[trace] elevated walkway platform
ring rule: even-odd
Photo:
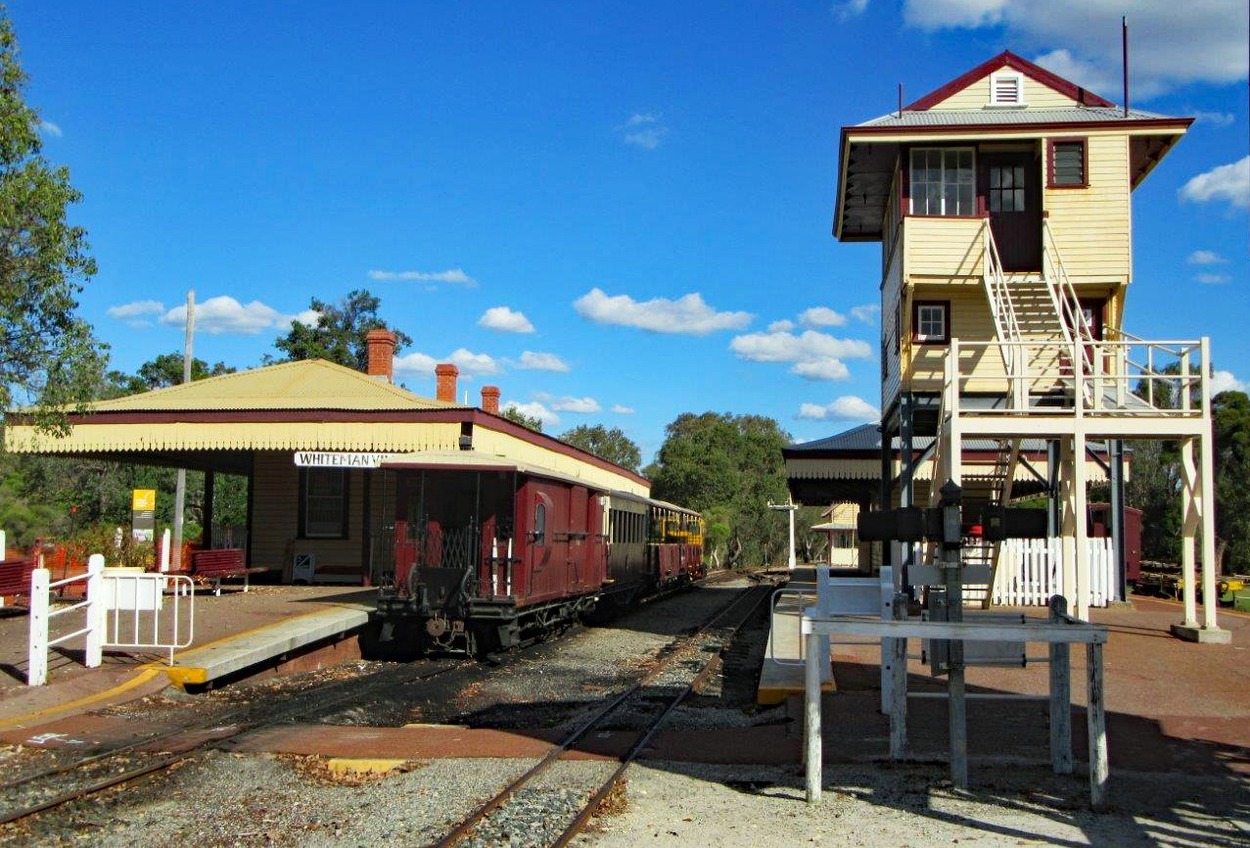
[[[757,691],[757,703],[769,706],[782,704],[790,695],[801,695],[804,691],[804,667],[801,649],[800,616],[803,608],[817,603],[816,567],[797,567],[792,573],[788,583],[772,608],[768,643],[762,665]],[[827,663],[822,672],[822,689],[829,692],[835,689],[831,666]]]
[[[193,648],[176,654],[175,663],[167,668],[168,677],[175,684],[183,687],[208,685],[260,665],[283,661],[299,650],[349,632],[368,623],[369,609],[361,605],[345,605],[303,614],[224,638],[198,648]]]
[[[354,632],[367,621],[376,601],[376,590],[357,587],[252,585],[248,593],[227,588],[219,598],[208,592],[196,593],[194,645],[176,653],[172,667],[166,653],[138,650],[106,649],[101,668],[85,668],[80,640],[50,651],[48,684],[34,687],[26,686],[29,619],[24,608],[0,609],[0,730],[36,727],[57,719],[150,695],[171,685],[206,686],[226,678],[282,667],[287,671],[308,670],[360,656]]]

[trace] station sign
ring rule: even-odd
[[[155,536],[155,515],[156,491],[152,489],[133,489],[132,494],[132,538],[139,541],[153,541]]]
[[[382,462],[395,456],[393,453],[381,452],[333,452],[299,451],[294,454],[294,462],[297,467],[306,468],[320,468],[373,469],[379,468]]]

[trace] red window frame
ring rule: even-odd
[[[1056,189],[1076,189],[1089,188],[1089,158],[1088,139],[1084,137],[1069,137],[1065,138],[1047,139],[1047,188]],[[1078,183],[1055,183],[1055,145],[1079,144],[1082,156],[1081,173],[1082,181]]]

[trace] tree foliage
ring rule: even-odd
[[[5,410],[16,404],[34,404],[37,424],[58,429],[64,426],[64,411],[58,407],[88,400],[103,368],[104,346],[92,338],[90,326],[76,315],[78,295],[97,267],[89,255],[85,229],[69,224],[66,210],[83,198],[71,185],[67,167],[51,165],[42,155],[39,114],[22,97],[28,79],[19,64],[17,41],[11,23],[0,9],[0,403]]]
[[[1250,572],[1250,397],[1242,391],[1224,391],[1212,398],[1215,450],[1216,500],[1217,504],[1216,525],[1217,544],[1224,572]]]
[[[352,291],[337,304],[330,304],[313,297],[309,308],[319,316],[312,327],[298,320],[292,321],[289,333],[275,341],[275,347],[286,355],[285,361],[323,359],[361,371],[367,368],[366,334],[372,329],[389,329],[396,335],[396,352],[412,343],[411,338],[401,331],[388,326],[378,315],[381,300],[364,289]]]
[[[567,431],[560,436],[561,440],[637,473],[641,465],[641,450],[620,428],[606,428],[602,425],[580,425]]]
[[[543,432],[542,420],[536,416],[532,416],[525,413],[515,405],[508,404],[500,412],[501,417],[539,433]]]
[[[666,437],[655,462],[644,472],[653,482],[653,496],[704,512],[710,518],[709,539],[723,533],[725,564],[730,567],[776,562],[788,546],[786,516],[768,508],[768,504],[787,501],[787,488],[781,450],[791,439],[773,419],[759,416],[710,413],[684,413],[667,427]],[[711,557],[718,562],[721,551],[713,549]]]
[[[136,374],[129,375],[119,371],[111,371],[108,375],[109,382],[119,395],[128,395],[178,385],[183,382],[184,364],[183,355],[178,353],[167,353],[158,356],[140,366]],[[234,373],[235,369],[222,362],[218,362],[210,366],[207,362],[198,358],[193,358],[191,365],[191,380],[196,381],[211,377]]]

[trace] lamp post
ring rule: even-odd
[[[792,502],[784,504],[777,504],[769,503],[768,508],[780,511],[787,511],[789,514],[789,542],[788,569],[792,571],[796,568],[795,535],[795,516],[798,506]]]

